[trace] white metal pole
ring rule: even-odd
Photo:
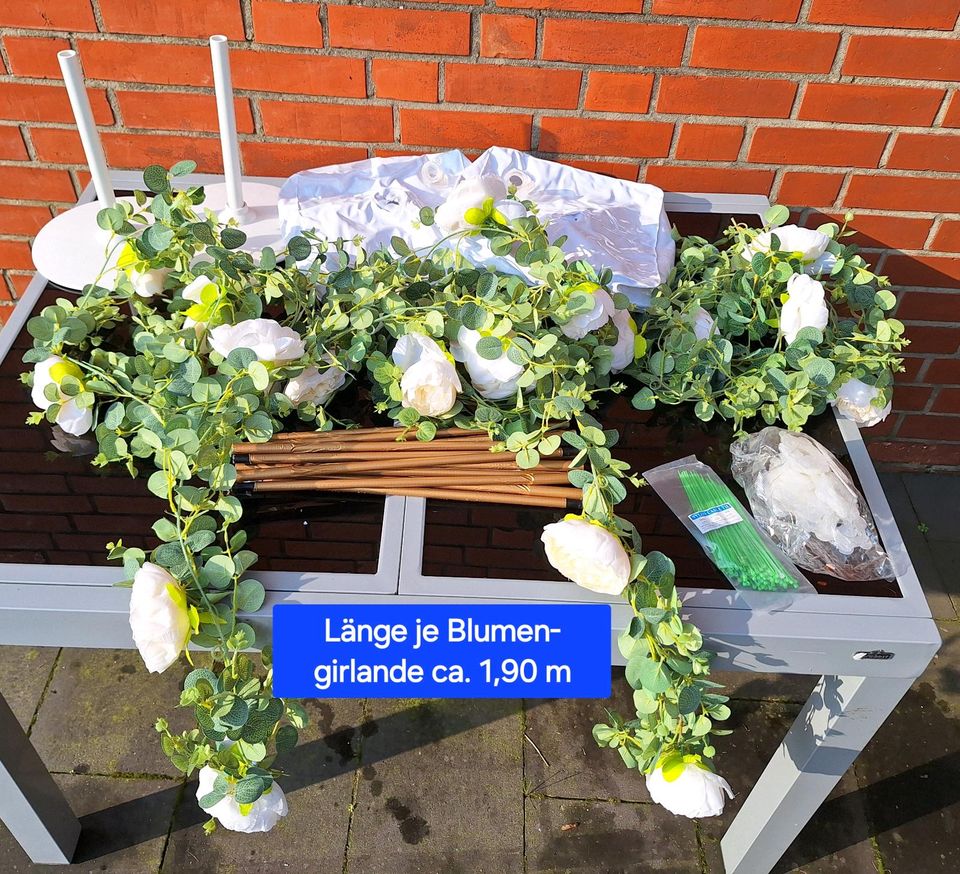
[[[74,50],[58,51],[58,59],[80,136],[83,148],[98,199],[103,208],[113,207],[116,201],[100,137],[97,130],[85,85],[78,55]]]
[[[225,180],[227,210],[231,212],[241,212],[244,206],[240,165],[240,158],[236,127],[235,109],[229,59],[229,52],[226,35],[212,35],[209,40],[211,51]]]

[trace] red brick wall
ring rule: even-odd
[[[490,0],[329,3],[267,0],[5,0],[0,8],[0,320],[30,277],[30,238],[50,214],[72,201],[87,178],[54,52],[69,45],[80,50],[110,163],[119,168],[192,157],[207,171],[220,168],[207,36],[218,31],[230,36],[245,172],[278,175],[324,163],[450,147],[477,150],[496,142],[670,189],[762,193],[798,209],[805,223],[854,208],[870,258],[897,284],[913,343],[896,398],[897,413],[878,428],[872,449],[878,459],[895,464],[960,466],[960,196],[960,0]]]

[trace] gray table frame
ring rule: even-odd
[[[707,589],[683,589],[685,610],[702,631],[706,647],[717,653],[717,669],[816,675],[820,678],[811,696],[734,819],[721,843],[727,874],[768,873],[938,650],[941,642],[919,582],[856,424],[837,420],[884,543],[894,562],[902,598],[802,595],[756,609],[738,593]],[[421,562],[427,503],[421,499],[387,498],[377,574],[259,573],[269,592],[264,607],[250,619],[260,632],[270,633],[272,606],[283,603],[451,603],[482,600],[488,603],[585,602],[605,601],[612,604],[611,664],[622,664],[615,638],[631,619],[630,609],[620,601],[589,593],[567,582],[436,577],[424,575]],[[113,586],[122,574],[115,568],[0,564],[0,643],[12,645],[131,648],[127,591]],[[0,816],[34,862],[69,863],[81,826],[4,700],[0,695]],[[754,195],[667,194],[668,211],[762,215],[769,202]],[[47,282],[37,275],[0,335],[0,361],[6,355]],[[112,175],[118,191],[140,185],[138,173],[118,171]],[[222,177],[198,174],[177,181],[181,185],[222,181]],[[251,177],[278,186],[281,179]],[[90,186],[79,202],[94,199]]]

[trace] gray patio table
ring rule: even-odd
[[[622,512],[638,526],[648,549],[662,549],[676,561],[685,610],[702,631],[706,648],[717,654],[717,669],[817,675],[817,686],[721,840],[727,874],[768,873],[938,650],[940,641],[919,582],[858,428],[827,413],[814,425],[814,435],[837,454],[860,483],[896,569],[896,581],[852,585],[809,574],[817,592],[750,604],[727,586],[665,507],[647,490],[629,497]],[[253,519],[252,547],[262,556],[257,575],[269,590],[264,607],[249,621],[268,634],[276,604],[514,602],[612,603],[611,664],[623,664],[615,640],[632,618],[627,605],[585,591],[556,576],[543,557],[537,535],[550,513],[538,510],[395,498],[290,498],[279,504],[254,503],[244,520]],[[127,590],[114,586],[124,574],[105,560],[104,542],[122,535],[125,543],[150,548],[149,527],[160,509],[140,482],[123,472],[94,470],[75,440],[52,455],[50,429],[22,425],[31,403],[17,377],[30,339],[22,328],[31,314],[65,293],[36,276],[0,335],[0,645],[131,648]],[[80,824],[7,705],[0,696],[0,817],[35,863],[69,863],[79,836]],[[640,470],[692,452],[719,469],[729,434],[694,422],[684,408],[639,415],[618,400],[602,416],[622,431],[619,455]],[[756,224],[769,203],[760,196],[670,193],[665,206],[684,233],[715,234],[731,215]],[[118,192],[139,186],[139,174],[118,171],[113,178]],[[198,174],[179,181],[186,185],[222,179]],[[94,199],[89,187],[80,202]]]

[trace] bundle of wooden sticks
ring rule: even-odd
[[[573,508],[581,499],[581,492],[568,482],[569,467],[561,449],[529,471],[518,467],[511,452],[499,451],[504,445],[491,440],[486,433],[453,428],[438,431],[434,440],[424,442],[416,439],[414,431],[388,427],[322,432],[295,432],[282,434],[263,444],[243,443],[233,445],[239,492],[253,493],[310,490],[397,495],[447,500],[510,504],[560,509]]]

